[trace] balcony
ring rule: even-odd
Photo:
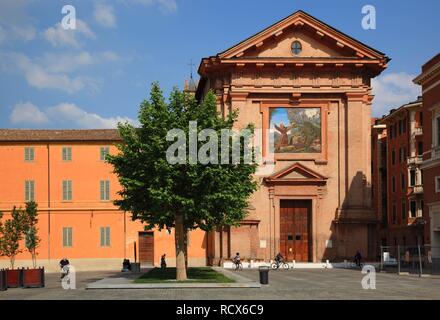
[[[417,165],[421,164],[423,160],[422,156],[414,156],[416,157],[411,157],[407,158],[407,164],[410,165]]]
[[[417,185],[412,187],[413,189],[413,193],[416,194],[423,194],[423,186],[421,185]]]
[[[414,136],[418,136],[423,134],[423,128],[421,127],[415,127],[413,133]]]

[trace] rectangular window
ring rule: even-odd
[[[411,218],[415,218],[416,216],[416,201],[411,201],[410,204],[410,216]]]
[[[72,159],[72,148],[70,147],[63,147],[62,150],[62,160],[65,161],[71,161]]]
[[[27,202],[36,200],[35,199],[35,182],[32,180],[26,180],[25,183],[25,201]]]
[[[395,151],[393,148],[392,153],[392,165],[396,164],[395,163],[396,158]]]
[[[410,185],[411,187],[415,186],[416,182],[416,174],[415,170],[410,170]]]
[[[437,142],[436,146],[440,146],[440,117],[437,117],[436,120],[437,123],[436,128],[437,132],[436,133],[437,141],[435,142]]]
[[[25,161],[34,161],[34,148],[32,147],[25,147]]]
[[[423,143],[424,142],[420,141],[418,143],[418,155],[421,156],[423,155]]]
[[[109,153],[109,147],[101,147],[100,150],[100,159],[101,161],[105,161],[107,156]]]
[[[400,119],[398,123],[399,125],[399,130],[398,128],[399,135],[402,134],[403,128],[403,121],[401,120]]]
[[[63,227],[62,242],[63,240],[63,247],[72,247],[72,227]]]
[[[419,126],[422,127],[423,127],[423,112],[420,112],[419,115]]]
[[[406,133],[406,118],[404,118],[403,121],[403,127],[402,132],[405,133]]]
[[[402,172],[401,177],[401,190],[405,190],[406,185],[405,180],[405,176]]]
[[[101,201],[106,201],[110,200],[110,181],[108,180],[101,180],[100,183],[100,197]]]
[[[402,203],[401,211],[402,221],[405,221],[406,217],[406,202],[402,202]]]
[[[395,188],[396,184],[395,182],[395,178],[393,175],[392,180],[392,192],[395,192]]]
[[[64,180],[62,183],[62,193],[63,201],[71,201],[72,199],[72,181],[70,180]]]
[[[110,245],[110,227],[101,227],[100,230],[100,237],[101,247],[109,247]]]
[[[440,192],[440,176],[436,176],[438,177],[435,177],[435,192],[438,193]]]
[[[395,224],[396,224],[397,216],[396,210],[396,206],[397,205],[393,204],[392,209],[392,223]]]

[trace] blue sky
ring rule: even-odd
[[[196,68],[201,58],[218,53],[296,11],[301,9],[336,28],[385,53],[392,58],[388,69],[373,82],[375,97],[372,114],[378,117],[388,110],[416,98],[420,91],[410,80],[420,72],[421,65],[440,51],[438,12],[440,12],[440,0],[401,1],[311,0],[270,1],[226,0],[218,1],[196,0],[101,0],[97,1],[17,0],[1,0],[0,5],[0,128],[90,128],[113,127],[120,120],[136,120],[139,103],[148,95],[150,82],[158,80],[167,94],[174,85],[182,87],[185,79],[189,76],[189,63],[192,59]],[[59,25],[62,18],[61,9],[66,3],[76,7],[77,31],[63,31]],[[377,30],[365,30],[361,27],[362,7],[367,4],[375,5],[377,13]]]

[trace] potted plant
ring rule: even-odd
[[[36,260],[37,254],[36,250],[40,242],[40,238],[38,236],[37,221],[38,223],[38,214],[37,205],[34,201],[26,202],[26,208],[23,214],[23,224],[25,239],[25,246],[31,255],[32,259],[33,268],[28,268],[23,271],[23,287],[44,287],[44,268],[37,268],[37,264]]]
[[[22,239],[23,235],[23,211],[14,207],[11,214],[11,218],[5,221],[2,227],[0,246],[0,255],[8,257],[10,261],[11,269],[6,269],[6,275],[8,287],[18,287],[22,286],[22,277],[23,269],[14,269],[15,259],[18,253],[20,253],[19,243]]]

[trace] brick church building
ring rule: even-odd
[[[239,110],[237,129],[253,123],[256,128],[273,132],[273,141],[263,135],[262,148],[272,144],[274,149],[262,154],[265,158],[274,158],[263,166],[275,166],[271,173],[256,176],[260,189],[251,197],[247,216],[240,227],[224,228],[208,233],[196,230],[189,237],[189,265],[218,264],[239,252],[244,259],[270,260],[280,251],[289,261],[316,262],[326,259],[337,260],[353,256],[358,249],[366,257],[376,257],[376,231],[378,219],[372,207],[371,192],[371,80],[385,70],[389,58],[383,53],[364,44],[302,11],[299,11],[218,54],[202,59],[198,70],[200,78],[195,94],[199,100],[211,89],[216,93],[219,113],[225,116],[232,110]],[[100,162],[100,152],[114,152],[118,137],[116,131],[48,131],[2,130],[0,137],[0,210],[6,212],[14,204],[21,205],[32,196],[40,205],[40,233],[42,240],[38,258],[51,261],[66,256],[95,265],[100,260],[118,267],[123,257],[134,259],[134,243],[137,243],[136,255],[143,262],[158,264],[164,252],[173,266],[174,248],[173,232],[145,232],[141,223],[130,221],[129,214],[120,211],[111,203],[120,187],[108,164]],[[23,253],[18,259],[30,259],[29,254]],[[32,154],[36,160],[29,160]]]

